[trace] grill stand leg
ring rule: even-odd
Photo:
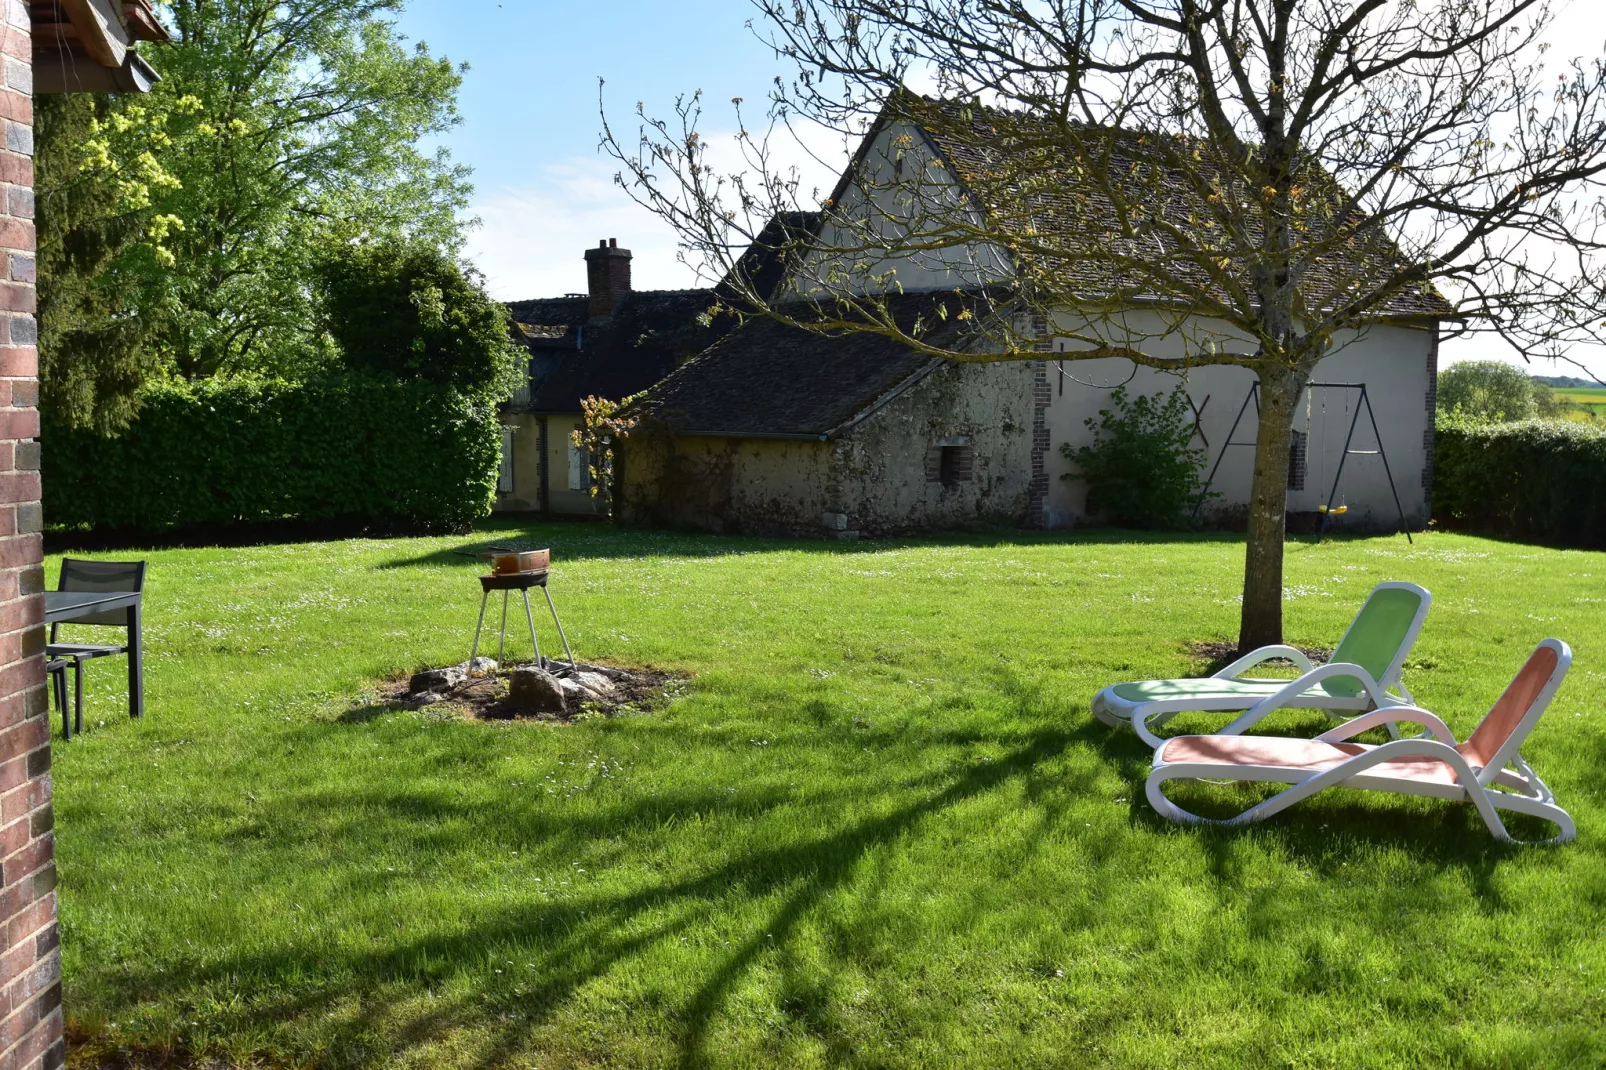
[[[509,592],[504,589],[504,603],[502,609],[498,651],[498,656],[497,660],[499,664],[504,660],[505,646],[506,621],[508,606]]]
[[[539,644],[533,624],[533,617],[528,596],[528,589],[521,591],[534,652],[535,664],[537,668],[544,668],[543,660],[540,651]]]
[[[468,666],[470,674],[473,670],[473,664],[477,657],[478,644],[480,639],[487,605],[489,593],[487,589],[482,595],[482,602]]]
[[[558,616],[548,588],[544,586],[542,588],[548,602],[551,613],[564,647],[571,668],[575,668],[575,661],[564,631]]]

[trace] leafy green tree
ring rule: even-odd
[[[146,324],[138,315],[133,275],[107,269],[149,237],[145,212],[131,207],[115,180],[79,166],[81,150],[105,121],[114,105],[107,98],[74,94],[42,96],[36,101],[35,116],[38,149],[36,158],[41,402],[48,411],[64,415],[68,424],[108,432],[126,424],[134,414],[136,393],[146,379],[160,370],[161,358],[147,342]]]
[[[1520,368],[1494,361],[1457,363],[1439,374],[1437,408],[1446,413],[1459,411],[1475,418],[1496,421],[1512,421],[1530,418],[1538,413],[1533,381]]]
[[[67,106],[63,122],[40,124],[40,186],[61,195],[41,209],[42,309],[42,344],[61,355],[45,365],[45,397],[69,423],[112,429],[128,420],[139,384],[158,371],[190,378],[247,373],[297,376],[332,360],[333,349],[317,327],[316,300],[309,279],[330,248],[362,239],[397,238],[459,248],[467,173],[423,145],[459,122],[455,101],[462,70],[399,38],[391,20],[407,0],[168,0],[161,13],[176,39],[141,51],[164,78],[149,95]],[[94,337],[70,337],[81,321],[97,326]],[[88,206],[96,196],[107,206],[100,214]]]
[[[511,393],[523,368],[524,351],[512,341],[507,309],[487,295],[479,278],[433,244],[388,241],[339,249],[318,266],[323,322],[350,368],[387,379],[425,379],[445,383],[467,396],[501,401]]]

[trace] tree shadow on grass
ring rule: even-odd
[[[490,913],[469,932],[438,931],[370,951],[279,949],[155,968],[134,961],[100,970],[99,982],[119,1006],[167,1005],[218,984],[255,991],[240,1032],[264,1033],[263,1025],[336,1019],[327,1047],[333,1064],[388,1062],[453,1028],[474,1025],[494,1037],[478,1064],[497,1067],[528,1048],[534,1030],[549,1022],[586,983],[700,925],[735,888],[747,902],[778,898],[781,904],[704,977],[685,1006],[674,1016],[682,1066],[702,1065],[709,1032],[728,994],[767,948],[783,946],[822,899],[854,879],[864,861],[910,834],[925,820],[1023,777],[1033,778],[1039,766],[1092,737],[1086,728],[1041,728],[1021,733],[1005,756],[968,765],[939,787],[884,783],[868,789],[873,796],[914,796],[900,806],[816,836],[722,861],[699,874],[626,892],[526,904]],[[424,1017],[403,1005],[423,984],[433,986],[519,946],[537,964],[536,984],[517,992],[482,989],[461,1001],[438,996]],[[549,834],[594,839],[660,819],[668,808],[752,806],[707,796],[697,799],[645,800],[639,813],[619,813]],[[388,801],[416,821],[450,819],[450,799],[404,794]],[[349,984],[286,992],[272,977],[332,975],[356,979]],[[876,807],[844,790],[832,812],[850,813]],[[409,1018],[401,1028],[390,1028],[386,1051],[372,1048],[396,1013]],[[760,812],[788,801],[776,794],[760,803]],[[355,998],[362,1006],[356,1014],[337,1014]],[[284,828],[293,814],[268,824]],[[508,813],[509,822],[525,820],[529,815]]]
[[[1134,824],[1154,831],[1193,838],[1208,856],[1208,868],[1220,891],[1234,895],[1246,892],[1258,877],[1245,862],[1244,846],[1262,844],[1326,880],[1344,877],[1349,864],[1382,851],[1403,851],[1433,874],[1461,874],[1484,910],[1497,913],[1508,907],[1494,879],[1501,864],[1525,856],[1535,847],[1497,841],[1470,803],[1341,788],[1327,789],[1257,824],[1231,828],[1179,825],[1166,821],[1147,803],[1146,784],[1152,758],[1145,745],[1127,733],[1107,743],[1107,752],[1133,784],[1129,815]],[[1216,819],[1230,818],[1284,789],[1287,785],[1171,781],[1166,794],[1190,811]],[[1384,892],[1390,906],[1402,914],[1435,905],[1420,883],[1394,886]],[[1554,827],[1537,818],[1501,813],[1513,835],[1536,840],[1554,835]]]
[[[1391,820],[1386,796],[1354,803],[1333,792],[1249,830],[1196,829],[1169,825],[1150,810],[1142,793],[1151,755],[1133,735],[1043,705],[1043,687],[1021,682],[1000,667],[992,684],[1009,697],[1014,720],[990,733],[968,723],[929,736],[938,745],[988,744],[1004,749],[990,760],[952,763],[878,781],[842,782],[809,797],[810,810],[822,815],[871,814],[747,853],[714,849],[715,858],[688,875],[646,879],[630,888],[521,902],[479,912],[470,928],[438,927],[415,937],[363,947],[300,944],[152,964],[134,960],[96,969],[98,986],[117,1007],[172,1007],[223,988],[247,996],[222,1035],[272,1036],[275,1029],[314,1033],[328,1065],[389,1065],[459,1029],[474,1030],[484,1041],[475,1063],[489,1069],[528,1055],[543,1029],[575,1010],[584,988],[634,960],[660,954],[688,935],[708,940],[710,921],[738,932],[697,974],[688,994],[665,1003],[663,1028],[682,1067],[707,1064],[721,1017],[741,984],[778,954],[783,1017],[846,1058],[845,1034],[829,1022],[830,997],[790,958],[807,943],[800,931],[839,890],[876,899],[885,864],[931,819],[1009,787],[1049,809],[1010,844],[1012,855],[1034,856],[1072,804],[1093,794],[1098,779],[1115,772],[1129,788],[1129,823],[1146,833],[1191,838],[1198,846],[1222,902],[1252,899],[1263,891],[1244,859],[1246,845],[1310,868],[1320,879],[1339,879],[1345,865],[1390,850],[1406,850],[1430,872],[1461,872],[1486,910],[1505,910],[1493,877],[1515,850],[1496,843],[1449,803]],[[651,831],[690,814],[768,822],[796,798],[777,786],[737,796],[697,790],[640,798],[602,812],[552,818],[512,796],[497,802],[488,822],[527,844],[603,844]],[[486,824],[485,802],[400,787],[394,790],[297,796],[263,825],[281,836],[341,840],[340,827],[295,831],[306,808],[388,816],[423,858],[447,849],[471,816]],[[1413,916],[1435,908],[1423,889],[1369,886],[1369,901]],[[383,895],[385,876],[356,873],[345,893],[355,897]],[[462,995],[464,975],[501,965],[504,956],[520,980],[471,979]]]

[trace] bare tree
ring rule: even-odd
[[[1526,356],[1564,356],[1568,344],[1602,340],[1600,175],[1606,167],[1606,65],[1599,59],[1544,65],[1551,10],[1543,0],[754,0],[761,32],[797,70],[773,88],[763,129],[740,129],[741,165],[716,169],[700,131],[701,99],[687,96],[669,121],[639,111],[640,138],[622,141],[604,119],[604,146],[621,162],[624,188],[676,228],[688,257],[739,294],[738,307],[814,330],[873,330],[953,361],[1043,359],[1044,343],[1057,338],[1055,359],[1123,358],[1178,373],[1199,365],[1238,364],[1259,376],[1262,402],[1251,493],[1240,643],[1280,642],[1287,471],[1293,413],[1315,366],[1343,335],[1384,320],[1443,321],[1445,332],[1498,331]],[[777,137],[804,121],[852,134],[919,127],[933,151],[893,136],[874,160],[862,149],[838,189],[812,192],[776,160]],[[784,231],[795,282],[767,299],[741,282],[738,257],[778,214],[822,209],[818,229]],[[976,321],[966,343],[931,327],[948,309],[910,320],[893,297],[911,276],[945,271],[966,296],[952,314]]]

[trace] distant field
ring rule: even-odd
[[[1565,404],[1572,413],[1576,414],[1574,418],[1599,418],[1606,417],[1606,387],[1566,387],[1553,390],[1556,400]]]

